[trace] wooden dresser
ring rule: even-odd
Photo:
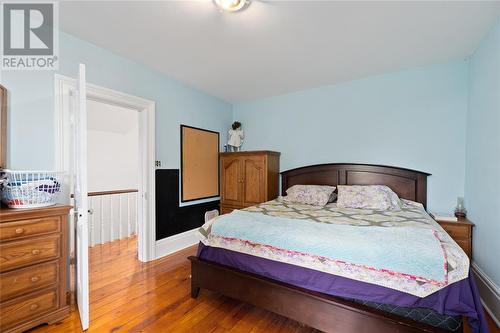
[[[466,219],[460,219],[456,222],[437,221],[440,225],[455,241],[464,251],[471,260],[472,258],[472,229],[474,225],[472,222]]]
[[[4,333],[21,332],[44,323],[54,323],[63,319],[70,314],[66,296],[68,239],[67,224],[70,206],[57,205],[38,209],[16,209],[0,208],[0,331]]]
[[[271,151],[247,151],[243,152],[229,152],[220,154],[221,175],[221,214],[229,213],[235,209],[240,209],[274,199],[278,196],[279,172],[279,161],[280,153]]]

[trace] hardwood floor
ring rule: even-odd
[[[136,258],[136,238],[114,242],[91,248],[89,252],[90,264],[90,329],[86,332],[224,332],[228,331],[241,332],[318,332],[294,321],[208,291],[203,290],[197,300],[190,299],[190,267],[186,258],[196,252],[196,246],[150,263],[141,263]],[[41,326],[31,332],[82,332],[77,312],[74,307],[70,317],[58,324]]]
[[[190,299],[190,268],[186,257],[196,252],[195,246],[167,257],[148,263],[142,263],[137,260],[137,243],[135,237],[90,248],[90,327],[87,332],[248,332],[256,333],[261,332],[319,332],[297,322],[258,308],[231,299],[203,289],[197,300]],[[41,326],[31,332],[82,332],[77,312],[74,307],[70,317],[58,324]]]

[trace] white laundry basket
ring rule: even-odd
[[[6,176],[6,180],[3,184],[2,195],[2,202],[11,208],[34,208],[50,206],[56,204],[58,194],[61,189],[62,172],[40,171],[20,171],[4,170]]]

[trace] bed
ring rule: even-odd
[[[395,215],[376,212],[365,212],[367,216],[360,216],[359,211],[340,210],[333,205],[321,210],[312,210],[308,207],[299,207],[277,200],[252,207],[233,215],[231,223],[226,223],[235,232],[242,230],[236,225],[246,219],[264,224],[279,218],[294,225],[290,232],[307,233],[309,229],[296,231],[295,226],[319,228],[317,241],[321,243],[321,228],[335,228],[336,242],[341,242],[343,233],[361,229],[368,224],[382,225],[396,221],[402,224],[422,224],[415,227],[426,229],[415,237],[409,228],[404,229],[409,242],[419,242],[419,237],[428,237],[425,242],[434,246],[441,246],[445,262],[444,273],[438,270],[424,270],[429,275],[418,274],[421,268],[414,264],[410,265],[404,260],[392,260],[388,254],[388,265],[395,265],[394,272],[415,270],[414,275],[401,276],[390,271],[360,270],[354,266],[346,266],[344,261],[325,262],[326,256],[301,257],[296,255],[276,257],[280,246],[257,247],[251,242],[236,242],[237,237],[211,237],[212,243],[200,243],[197,256],[190,258],[192,266],[191,296],[196,298],[201,288],[209,289],[272,311],[326,332],[458,332],[462,330],[461,316],[469,317],[473,332],[487,332],[483,313],[474,281],[470,273],[468,260],[444,231],[440,233],[438,225],[425,214],[427,173],[395,167],[355,164],[324,164],[304,167],[282,172],[282,193],[291,186],[299,184],[314,185],[387,185],[401,198],[406,200],[404,209]],[[381,239],[394,232],[396,236],[402,229],[392,228],[378,234],[382,228],[366,228],[355,237],[366,240],[367,246],[378,247],[370,239]],[[250,228],[253,234],[263,228]],[[428,260],[433,260],[433,253],[429,252]],[[300,220],[313,221],[319,223],[306,223]],[[225,225],[220,220],[217,225]],[[433,243],[434,236],[439,241]],[[252,236],[247,233],[243,238]],[[420,251],[426,252],[425,246]]]

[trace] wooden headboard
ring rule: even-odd
[[[427,177],[431,174],[418,171],[396,167],[364,164],[332,163],[334,164],[323,164],[307,166],[293,169],[287,171],[281,172],[282,182],[282,196],[288,188],[294,185],[329,185],[333,186],[342,185],[385,185],[392,189],[399,197],[422,203],[426,208],[427,194]]]

